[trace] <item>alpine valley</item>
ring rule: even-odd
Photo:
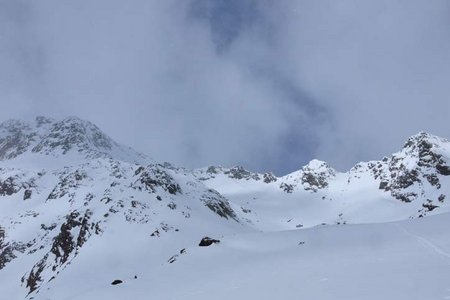
[[[228,168],[215,166],[192,170],[158,162],[114,141],[93,124],[75,117],[58,120],[39,117],[30,122],[12,120],[0,124],[0,300],[23,299],[57,300],[72,299],[197,299],[356,299],[450,299],[450,141],[423,132],[409,138],[398,152],[375,161],[357,163],[349,172],[339,173],[325,162],[314,160],[297,171],[279,178],[271,173],[258,174],[239,167]]]

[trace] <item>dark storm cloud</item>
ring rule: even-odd
[[[296,169],[314,157],[324,159],[344,170],[360,159],[374,159],[397,149],[406,137],[420,130],[427,130],[450,138],[447,122],[450,69],[449,4],[445,1],[255,1],[248,0],[136,1],[4,1],[0,3],[0,75],[1,119],[42,114],[58,117],[77,115],[95,122],[114,138],[149,154],[156,159],[192,167],[214,164],[230,165],[241,164],[256,170],[274,170],[279,174]]]

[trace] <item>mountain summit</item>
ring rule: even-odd
[[[147,158],[142,154],[140,154],[128,147],[120,145],[104,133],[95,125],[88,121],[83,120],[77,117],[69,117],[59,121],[44,117],[38,117],[32,122],[26,122],[18,120],[10,120],[0,124],[0,160],[12,159],[25,154],[42,154],[54,157],[58,157],[68,154],[74,154],[79,156],[83,159],[103,157],[109,157],[134,162],[144,162]]]

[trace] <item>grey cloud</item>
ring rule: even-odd
[[[278,65],[281,71],[290,74],[298,84],[332,112],[336,120],[333,132],[320,134],[322,138],[317,155],[326,159],[341,168],[347,168],[360,159],[376,159],[397,149],[407,137],[421,130],[430,131],[443,136],[450,136],[449,127],[445,125],[449,108],[450,85],[446,83],[450,77],[450,40],[448,32],[450,4],[446,1],[284,1],[271,17],[279,21],[275,54],[286,59]]]
[[[282,89],[276,88],[270,80],[259,78],[249,64],[241,64],[235,56],[218,51],[218,40],[212,37],[213,31],[230,24],[217,24],[192,13],[194,3],[174,1],[136,1],[131,5],[122,1],[88,1],[66,2],[43,1],[25,5],[20,9],[27,12],[30,31],[25,34],[15,27],[11,32],[17,37],[16,46],[22,50],[44,53],[40,68],[32,82],[40,88],[29,91],[31,109],[18,108],[15,102],[3,97],[10,110],[1,114],[3,118],[11,117],[12,111],[27,117],[32,113],[56,116],[77,115],[95,122],[118,140],[147,153],[159,160],[166,160],[191,167],[196,167],[214,163],[226,165],[241,164],[254,169],[283,171],[280,162],[287,160],[279,154],[285,153],[284,144],[291,127],[289,115],[300,116],[301,112],[293,114],[289,102],[280,105],[279,101],[290,96]],[[29,75],[27,60],[17,59],[23,64],[9,67]],[[22,91],[29,82],[23,78],[15,79],[16,90]],[[305,161],[304,150],[296,155],[289,154],[298,161],[295,168]],[[242,15],[236,32],[246,32]],[[33,46],[22,43],[30,35],[34,39]],[[19,26],[24,22],[18,14],[12,18]],[[238,33],[229,40],[241,38]],[[222,35],[232,34],[225,30]]]
[[[294,170],[314,157],[327,160],[340,169],[345,169],[362,159],[376,159],[397,149],[406,137],[422,129],[449,137],[450,131],[446,125],[449,108],[449,49],[448,22],[449,4],[445,1],[236,1],[193,0],[189,1],[45,1],[3,1],[0,7],[0,55],[1,119],[42,114],[57,117],[76,115],[96,123],[114,138],[147,153],[155,158],[190,167],[212,164],[232,165],[239,164],[260,171],[274,170],[279,174]]]
[[[7,114],[12,117],[17,117],[22,113],[26,111],[30,111],[32,106],[32,95],[37,92],[39,85],[39,75],[42,70],[42,56],[41,49],[37,46],[35,38],[32,32],[32,26],[33,22],[29,6],[24,1],[2,1],[0,4],[0,67],[2,71],[0,73],[0,94],[2,98],[2,113]]]

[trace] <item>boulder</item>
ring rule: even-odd
[[[220,240],[214,239],[207,237],[205,237],[200,241],[199,246],[202,247],[209,246],[216,243],[220,243]]]

